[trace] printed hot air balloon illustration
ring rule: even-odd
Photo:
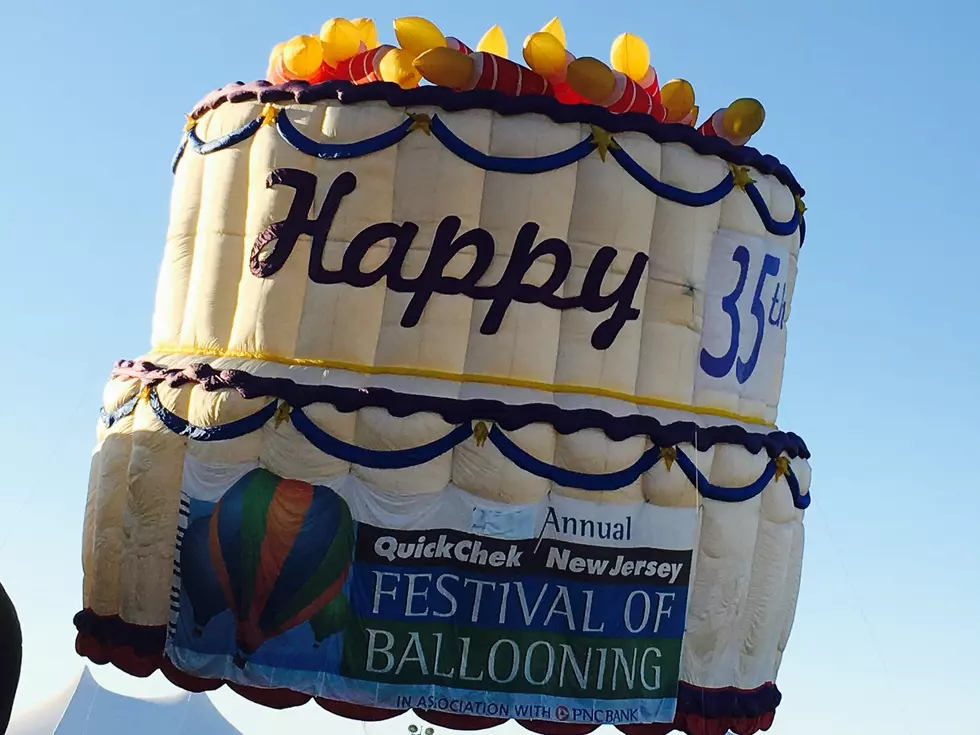
[[[217,504],[210,521],[210,554],[228,605],[235,614],[236,626],[237,664],[243,668],[248,657],[267,641],[310,621],[319,641],[339,629],[339,613],[348,609],[338,600],[343,599],[343,587],[350,570],[354,539],[352,518],[346,502],[329,488],[281,478],[261,468],[250,472],[235,484]]]
[[[192,522],[185,532],[181,544],[181,554],[188,562],[181,567],[181,584],[189,599],[193,610],[194,629],[193,633],[195,637],[200,637],[204,629],[215,616],[229,608],[221,583],[211,561],[210,544],[210,517],[202,517]]]

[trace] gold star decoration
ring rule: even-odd
[[[139,400],[149,402],[152,392],[152,386],[149,384],[145,384],[142,388],[139,394]]]
[[[197,125],[197,121],[194,117],[189,114],[185,114],[185,122],[184,131],[189,132]]]
[[[789,459],[784,456],[780,456],[774,459],[775,471],[774,480],[778,480],[783,477],[788,475],[789,471]]]
[[[674,463],[677,459],[677,447],[663,447],[660,451],[660,457],[665,463],[668,472],[670,471]]]
[[[275,428],[279,428],[284,423],[289,421],[291,408],[287,402],[280,402],[276,410],[274,418],[275,424]]]
[[[609,150],[615,150],[620,148],[619,144],[616,142],[611,133],[597,126],[593,125],[591,127],[592,133],[591,138],[597,149],[602,162],[606,161],[607,154]]]
[[[486,423],[482,421],[478,421],[475,426],[473,433],[475,439],[478,447],[484,446],[489,434],[489,429]]]
[[[427,113],[409,113],[408,115],[413,121],[410,127],[410,131],[420,130],[427,135],[431,135],[431,130],[432,118]]]
[[[733,177],[733,181],[735,186],[741,189],[745,189],[750,184],[756,183],[755,181],[751,176],[748,167],[733,165],[731,165],[731,170]]]
[[[807,208],[802,198],[798,193],[794,195],[797,209],[800,215],[804,215],[807,210]]]
[[[280,109],[270,103],[264,106],[261,113],[262,125],[274,125],[277,119]]]

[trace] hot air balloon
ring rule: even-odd
[[[203,691],[225,684],[259,704],[282,709],[310,702],[355,720],[386,719],[411,709],[428,722],[454,729],[485,729],[512,720],[541,735],[584,735],[607,723],[630,735],[756,733],[771,728],[781,697],[776,681],[793,625],[803,566],[803,521],[810,499],[809,450],[801,437],[777,425],[792,302],[805,233],[803,190],[785,163],[741,143],[762,124],[762,105],[743,97],[698,127],[693,84],[672,80],[659,93],[645,48],[623,35],[608,63],[569,54],[557,20],[527,40],[523,64],[505,59],[502,34],[494,32],[471,53],[424,18],[397,21],[398,47],[379,45],[370,24],[333,19],[317,39],[309,35],[275,50],[271,66],[281,83],[232,84],[205,97],[190,114],[173,161],[173,199],[148,354],[115,364],[104,398],[85,514],[83,606],[76,618],[78,653],[143,676],[158,670],[180,686]],[[326,66],[339,77],[317,86],[293,76]]]
[[[311,620],[340,595],[350,567],[353,543],[352,519],[346,503],[330,488],[280,478],[266,470],[259,468],[247,474],[224,495],[215,508],[209,524],[210,554],[227,603],[236,616],[236,640],[241,662],[268,640]]]

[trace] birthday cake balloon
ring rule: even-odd
[[[381,44],[373,21],[330,19],[318,35],[299,36],[273,49],[266,81],[231,85],[209,95],[191,111],[176,158],[170,221],[158,287],[151,353],[117,364],[107,387],[91,474],[84,532],[84,609],[76,617],[80,654],[142,676],[159,669],[182,688],[202,690],[229,684],[247,698],[277,708],[315,701],[344,717],[380,720],[411,708],[431,723],[473,730],[513,719],[542,734],[582,733],[607,722],[631,733],[750,733],[769,728],[781,696],[774,682],[793,621],[802,565],[803,513],[809,502],[809,453],[800,437],[775,428],[791,303],[804,231],[802,189],[785,165],[744,145],[764,122],[762,105],[747,97],[721,107],[701,124],[690,82],[660,82],[642,39],[625,33],[613,42],[610,63],[570,54],[558,19],[526,38],[518,64],[496,26],[473,49],[421,17],[396,20],[393,45]]]

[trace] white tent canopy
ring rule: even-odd
[[[206,694],[184,694],[158,699],[142,699],[120,695],[103,688],[86,667],[74,682],[62,691],[31,710],[15,718],[6,735],[242,735],[217,710]]]

